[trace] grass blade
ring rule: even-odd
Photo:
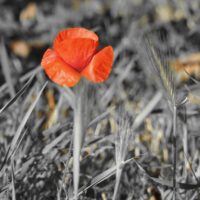
[[[12,155],[13,152],[16,148],[17,142],[20,137],[23,130],[25,126],[25,125],[29,118],[37,103],[48,82],[47,82],[43,85],[42,89],[39,92],[35,100],[29,108],[21,122],[13,138],[10,146],[7,153],[3,163],[0,169],[0,171],[1,171],[5,162],[7,162],[7,160],[9,160]]]
[[[13,98],[15,95],[15,91],[12,80],[11,76],[10,67],[9,61],[5,46],[4,40],[5,39],[1,38],[1,63],[2,67],[6,82],[7,82],[9,90],[10,96]]]
[[[172,152],[173,150],[173,190],[174,192],[173,199],[176,200],[176,171],[177,165],[176,161],[177,155],[176,156],[177,152],[177,147],[176,136],[177,138],[176,134],[177,118],[177,108],[174,104],[173,111],[173,144],[172,148],[173,146]]]
[[[112,107],[99,115],[91,121],[88,125],[88,127],[90,127],[94,125],[95,124],[96,124],[110,115],[110,114],[115,108],[113,105]]]
[[[14,182],[15,178],[14,173],[13,160],[11,163],[11,173],[12,183],[11,181],[12,189],[12,200],[16,200],[16,196],[15,187],[15,183],[14,185],[15,181]]]
[[[28,82],[27,80],[27,82],[17,93],[14,97],[3,106],[0,110],[0,114],[13,104],[23,93],[24,95],[24,93],[29,86],[33,80],[34,76],[32,76],[29,80]]]
[[[92,180],[89,186],[86,187],[81,189],[82,190],[78,193],[78,197],[79,196],[85,192],[86,191],[93,186],[98,184],[112,176],[116,173],[117,166],[116,165],[110,168],[98,175],[94,178]],[[125,165],[132,161],[134,159],[133,158],[126,160],[127,161],[121,163],[120,166],[121,168]]]
[[[158,103],[161,99],[162,98],[162,94],[161,92],[157,92],[154,96],[145,107],[137,116],[134,121],[133,128],[134,130],[140,126],[144,119],[148,116]]]
[[[63,94],[64,94],[64,96],[71,107],[73,110],[75,107],[75,102],[74,104],[75,100],[75,95],[71,89],[67,87],[61,88],[59,87],[60,92]]]
[[[116,155],[115,153],[116,159],[115,157],[116,163],[116,181],[114,191],[113,200],[117,199],[117,195],[119,188],[122,171],[121,163],[124,163],[126,155],[128,149],[129,141],[131,134],[131,126],[128,119],[126,118],[121,120],[120,119],[119,126],[117,135],[116,148]]]
[[[124,80],[128,75],[133,67],[134,67],[135,62],[137,58],[138,57],[135,57],[133,58],[128,62],[126,67],[116,80],[114,81],[105,93],[100,100],[102,106],[103,105],[105,108],[111,100],[118,89],[118,87]]]
[[[70,131],[66,131],[64,132],[56,138],[49,144],[45,146],[45,147],[42,151],[43,154],[46,154],[51,151],[53,147],[54,147],[60,142],[67,136],[67,133],[68,135]]]
[[[41,71],[42,71],[42,67],[39,65],[37,66],[32,70],[31,70],[25,74],[21,77],[19,78],[21,79],[18,81],[23,82],[25,81],[31,77],[36,75],[37,74]]]

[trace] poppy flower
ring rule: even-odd
[[[79,81],[82,76],[93,83],[100,83],[104,81],[108,78],[112,68],[113,60],[114,56],[113,49],[110,45],[100,50],[97,50],[99,43],[99,39],[97,35],[93,32],[84,28],[69,28],[58,33],[54,41],[52,49],[47,49],[43,56],[41,64],[45,71],[48,77],[54,82],[62,86],[66,86],[71,87],[75,86]]]

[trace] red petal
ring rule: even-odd
[[[81,71],[90,61],[95,52],[98,45],[98,42],[90,39],[80,38],[76,39],[67,39],[63,41],[58,45],[56,49],[55,49],[63,60],[70,65],[75,69],[78,71]]]
[[[111,46],[107,46],[109,47],[106,47],[100,51],[94,56],[89,64],[81,73],[81,75],[85,77],[87,79],[95,83],[99,83],[104,81],[108,78],[112,68],[113,61],[114,55],[113,49]]]
[[[54,41],[54,48],[58,48],[57,47],[63,40],[70,39],[81,38],[90,39],[95,41],[98,42],[98,37],[94,32],[84,28],[70,28],[59,32]]]
[[[51,49],[47,49],[43,56],[41,63],[41,64],[45,71],[48,77],[54,82],[58,84],[58,85],[71,87],[75,85],[79,82],[80,78],[80,74],[68,65],[60,58],[59,57],[55,51]]]

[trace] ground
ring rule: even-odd
[[[121,199],[136,200],[140,199],[149,200],[172,199],[200,199],[199,190],[200,165],[199,154],[199,107],[200,103],[199,90],[200,66],[200,28],[199,1],[131,0],[82,0],[53,0],[45,1],[0,0],[0,31],[1,35],[0,50],[0,161],[0,199],[27,200],[73,199],[74,194],[73,181],[73,176],[78,174],[73,170],[73,149],[77,148],[73,143],[73,130],[80,125],[74,119],[76,108],[72,107],[84,85],[88,90],[82,95],[84,112],[80,113],[80,118],[84,120],[85,125],[80,160],[80,168],[79,199]],[[49,80],[40,65],[43,54],[47,48],[52,46],[52,42],[59,31],[70,27],[83,27],[95,31],[100,39],[100,47],[113,45],[115,58],[112,71],[108,80],[101,84],[93,84],[83,80],[76,86],[72,88],[65,88],[58,85]],[[176,183],[176,191],[173,183],[174,179]]]

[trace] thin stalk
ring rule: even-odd
[[[116,152],[116,173],[116,180],[113,197],[112,200],[114,200],[118,199],[118,194],[120,183],[122,172],[123,169],[121,165],[125,160],[128,149],[129,142],[132,131],[130,123],[128,118],[125,117],[124,119],[120,120],[117,135],[118,136],[116,142],[115,148]]]
[[[75,100],[74,107],[74,118],[73,137],[73,180],[74,194],[74,198],[77,200],[78,196],[79,183],[80,173],[80,159],[81,149],[83,145],[84,141],[86,127],[88,126],[88,101],[87,97],[88,91],[88,84],[83,79],[79,84],[75,91],[75,97],[74,102]]]
[[[176,137],[177,117],[177,108],[175,104],[173,107],[173,168],[174,166],[173,171],[173,200],[176,200],[176,170],[177,166],[176,161],[176,156],[177,150]]]
[[[82,95],[81,93],[76,95],[79,97],[76,100],[76,107],[74,110],[74,125],[73,142],[73,177],[74,191],[75,199],[77,200],[78,196],[79,181],[80,167],[80,157],[81,147],[82,129],[83,126],[82,121],[82,114],[81,116],[82,110]]]
[[[188,160],[187,162],[188,152],[188,143],[187,145],[188,139],[188,132],[186,122],[183,124],[183,147],[185,156],[184,159],[185,162],[184,173],[185,178],[187,178],[187,168]]]
[[[114,190],[114,192],[112,200],[116,200],[117,199],[117,195],[119,188],[122,171],[122,167],[121,169],[120,165],[115,166],[117,167],[116,172],[116,182]]]
[[[170,103],[170,108],[172,108],[173,116],[173,139],[172,143],[173,161],[173,200],[176,200],[176,170],[177,166],[176,161],[176,157],[177,149],[176,140],[177,116],[177,109],[175,87],[175,78],[173,72],[170,67],[169,64],[169,62],[165,60],[166,59],[162,56],[161,55],[159,50],[156,50],[152,44],[152,43],[147,37],[147,50],[149,51],[150,55],[149,55],[151,60],[153,61],[153,65],[155,66],[157,70],[165,90],[167,92],[169,101]]]

